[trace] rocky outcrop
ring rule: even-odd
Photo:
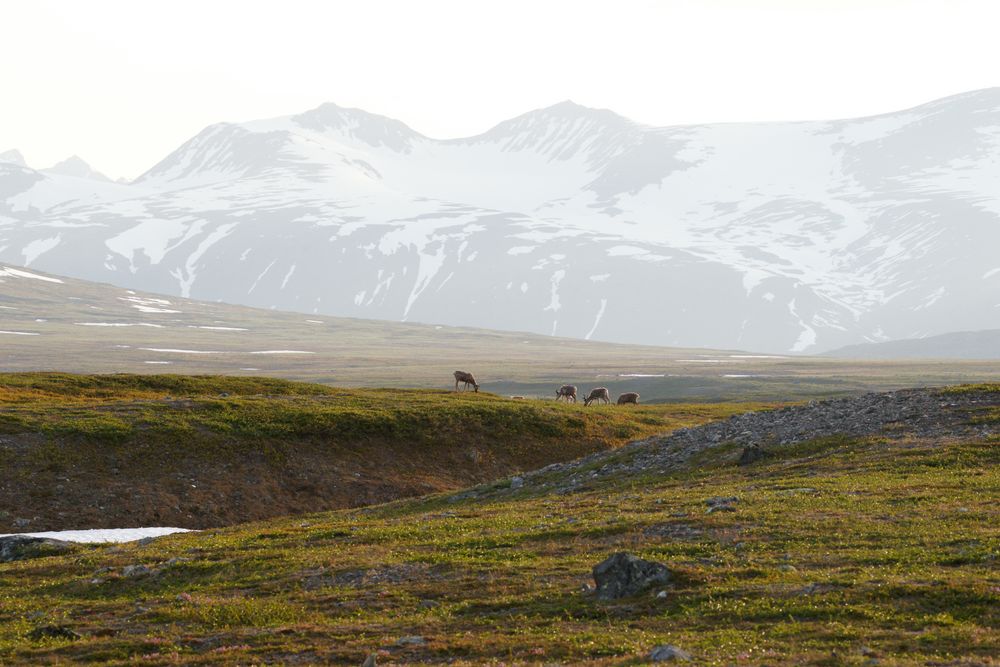
[[[692,655],[678,647],[671,645],[661,645],[654,648],[649,655],[650,662],[688,661],[692,659]]]
[[[670,434],[634,442],[614,451],[597,453],[570,463],[550,465],[523,475],[523,487],[551,490],[558,494],[571,493],[601,479],[675,470],[703,450],[726,445],[735,445],[742,448],[739,460],[745,464],[766,458],[780,451],[781,447],[834,436],[857,437],[879,436],[884,438],[963,436],[968,437],[987,437],[1000,431],[1000,424],[975,418],[1000,406],[1000,391],[986,389],[957,392],[938,389],[911,389],[834,399],[738,415],[725,420],[691,428],[682,428]],[[492,494],[504,493],[502,489]]]
[[[663,564],[642,559],[629,553],[617,552],[594,567],[592,572],[596,585],[595,595],[598,599],[611,600],[637,595],[655,586],[668,583],[671,576],[670,570]]]
[[[60,554],[73,549],[75,545],[71,543],[59,540],[21,535],[0,536],[0,563]]]

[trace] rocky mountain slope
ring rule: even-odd
[[[965,438],[990,442],[996,440],[1000,418],[1000,385],[993,384],[941,390],[915,389],[884,393],[873,393],[743,414],[702,426],[680,429],[674,433],[631,443],[617,451],[598,453],[567,464],[553,464],[524,476],[517,488],[552,490],[562,494],[583,488],[601,479],[621,481],[630,477],[670,473],[689,465],[709,452],[742,466],[781,456],[783,451],[806,442],[829,439],[831,444],[856,438],[876,438],[894,440],[933,438]]]
[[[794,352],[819,351],[857,343],[1000,326],[1000,267],[994,249],[1000,245],[1000,161],[1000,89],[986,89],[881,116],[842,121],[647,127],[610,112],[566,103],[524,114],[473,138],[435,141],[390,118],[328,104],[298,115],[259,121],[211,125],[129,185],[36,171],[15,162],[0,164],[0,260],[153,292],[318,314],[479,326],[609,341]]]

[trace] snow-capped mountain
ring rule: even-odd
[[[0,164],[0,260],[147,291],[313,313],[468,325],[624,342],[780,351],[818,351],[855,343],[1000,327],[1000,89],[989,89],[944,99],[899,113],[843,121],[646,127],[615,114],[566,102],[514,118],[477,137],[443,141],[424,137],[397,120],[330,104],[290,117],[209,126],[131,184],[122,185]]]
[[[76,154],[44,170],[45,173],[77,177],[107,182],[112,181],[108,177],[96,170]]]
[[[0,153],[0,163],[7,163],[26,168],[27,164],[22,154],[17,149],[10,149]]]

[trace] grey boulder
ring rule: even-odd
[[[655,662],[682,661],[689,661],[693,658],[689,653],[673,645],[659,645],[653,649],[649,655],[650,661]]]
[[[670,579],[671,571],[663,564],[642,559],[632,554],[619,552],[612,555],[594,567],[592,572],[596,585],[596,598],[604,600],[612,600],[639,594],[655,586],[666,584]]]
[[[67,551],[75,547],[72,543],[59,540],[21,535],[0,536],[0,563],[59,554]]]

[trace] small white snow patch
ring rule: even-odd
[[[566,274],[565,270],[561,269],[556,271],[552,274],[550,288],[550,304],[542,310],[547,311],[558,312],[561,308],[561,304],[559,296],[559,286]],[[553,326],[553,336],[555,331],[555,326]]]
[[[607,251],[607,255],[612,257],[619,256],[632,256],[649,254],[647,250],[636,246],[628,245],[619,245],[611,247]]]
[[[10,331],[0,330],[0,334],[11,335],[35,336],[40,335],[39,333],[32,332]]]
[[[143,528],[119,529],[95,529],[50,531],[20,534],[32,537],[48,538],[77,543],[121,543],[134,541],[148,537],[158,537],[176,533],[194,532],[188,529],[172,527],[147,527]],[[5,534],[0,537],[6,537],[12,534]]]
[[[0,267],[0,278],[5,277],[12,277],[33,279],[51,283],[64,284],[64,281],[58,279],[40,275],[33,273],[8,267]]]
[[[138,305],[134,305],[132,306],[141,312],[148,313],[159,313],[172,314],[181,313],[182,311],[170,309],[166,309],[148,306]]]
[[[80,326],[103,327],[130,327],[139,326],[155,328],[164,328],[163,325],[150,323],[120,323],[98,322],[78,322],[73,324]]]
[[[179,310],[163,308],[162,306],[171,305],[170,301],[164,299],[150,298],[145,298],[134,296],[129,297],[118,297],[118,299],[124,301],[141,312],[152,313],[181,313]]]
[[[58,246],[61,240],[61,234],[54,237],[33,240],[23,248],[22,253],[25,258],[24,265],[28,266],[41,255]]]
[[[250,331],[246,328],[233,327],[219,326],[208,326],[188,325],[188,328],[193,328],[205,330],[224,331]]]
[[[304,320],[308,323],[319,324],[324,324],[324,322],[323,321],[307,319],[308,320]]]
[[[589,332],[584,336],[585,340],[590,340],[597,329],[604,315],[607,304],[607,299],[603,298],[602,297],[600,306],[593,325]]]
[[[160,365],[169,365],[174,363],[171,361],[167,361],[147,360],[149,361],[144,361],[145,364]]]
[[[790,357],[781,355],[765,355],[743,354],[734,354],[732,355],[728,355],[732,358],[749,359],[786,359]]]
[[[734,363],[728,360],[714,359],[679,359],[675,361],[678,363]]]
[[[288,271],[284,277],[282,281],[280,289],[284,289],[290,279],[294,273],[297,266],[293,264]]]
[[[537,246],[517,246],[510,248],[507,252],[508,255],[515,255],[526,254],[530,253],[535,250]]]

